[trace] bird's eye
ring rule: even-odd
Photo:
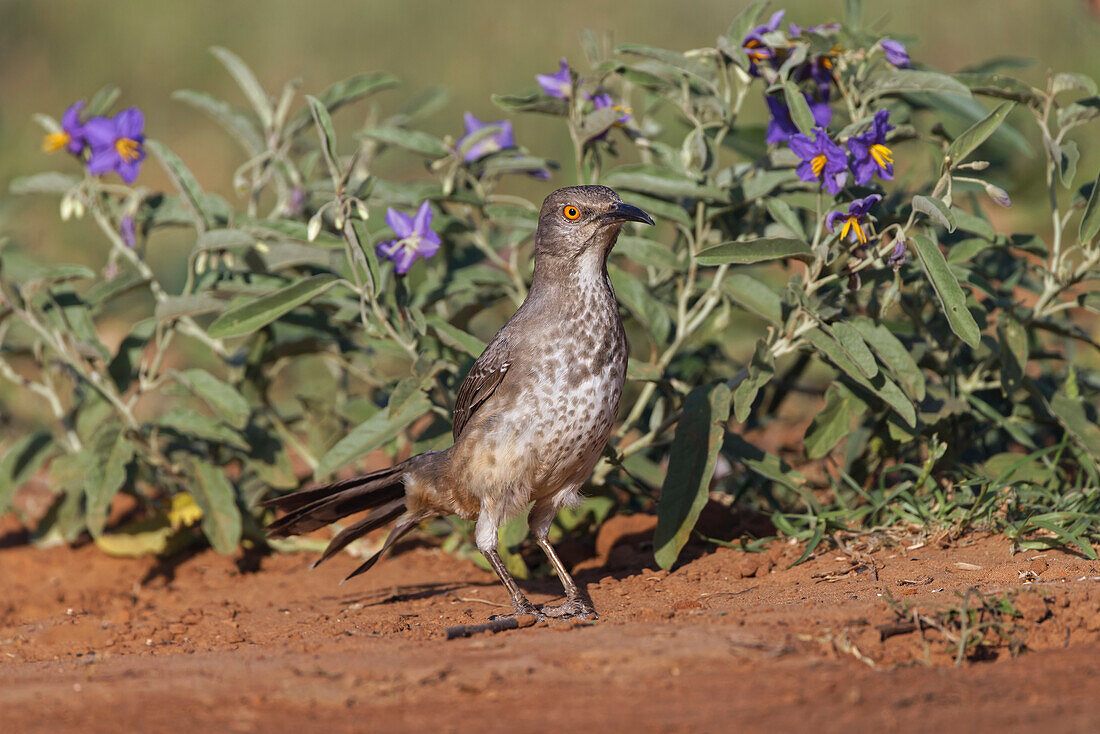
[[[564,217],[571,221],[577,220],[580,216],[580,210],[575,206],[570,204],[565,206],[562,211]]]

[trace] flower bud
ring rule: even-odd
[[[1010,198],[1004,190],[986,182],[985,187],[986,192],[994,202],[1003,207],[1011,207],[1012,203]]]
[[[369,211],[364,203],[360,200],[356,200],[355,204],[358,217],[363,221],[367,221],[369,218]]]
[[[195,273],[200,274],[205,273],[208,255],[206,251],[202,251],[196,256],[195,265]]]
[[[320,233],[322,226],[321,217],[323,212],[319,212],[310,219],[307,228],[307,237],[308,241],[313,242]]]
[[[265,242],[261,241],[257,241],[255,245],[255,249],[262,254],[266,254],[270,252],[270,248]]]
[[[62,199],[60,203],[60,216],[63,221],[67,221],[72,217],[73,211],[74,200],[72,196],[67,194]]]

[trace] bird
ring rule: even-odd
[[[274,498],[264,504],[285,513],[266,528],[273,537],[305,534],[355,513],[370,512],[335,535],[313,567],[329,559],[355,539],[395,521],[381,549],[348,575],[344,582],[369,570],[390,547],[411,529],[433,517],[455,515],[475,522],[475,543],[508,592],[515,615],[561,618],[598,618],[590,598],[574,581],[547,538],[557,510],[580,503],[582,488],[602,454],[617,414],[629,356],[626,336],[606,262],[625,222],[655,224],[648,214],[603,185],[563,187],[547,195],[541,207],[532,246],[533,268],[530,288],[522,304],[486,346],[460,385],[453,411],[453,443],[448,449],[427,451],[385,469]],[[527,511],[529,528],[563,585],[564,603],[536,608],[526,597],[504,565],[498,551],[498,531],[502,523]]]

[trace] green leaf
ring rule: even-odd
[[[380,411],[354,429],[330,449],[321,459],[314,473],[316,480],[326,477],[347,464],[363,456],[386,443],[432,408],[432,403],[418,390],[411,398],[405,401],[392,416],[389,411]]]
[[[237,229],[213,229],[202,233],[199,237],[191,253],[192,256],[203,251],[237,249],[256,246],[258,240],[255,236],[245,231]]]
[[[813,115],[805,98],[797,86],[792,82],[783,82],[783,94],[792,119],[802,133],[808,135],[812,134],[816,125]]]
[[[734,433],[727,432],[723,444],[722,451],[732,460],[742,463],[751,471],[771,481],[797,491],[806,483],[805,477],[777,456],[762,450]]]
[[[204,208],[205,197],[204,193],[192,173],[180,159],[169,149],[157,140],[147,138],[144,145],[154,153],[183,197],[196,221],[197,228],[203,231],[212,220]]]
[[[569,111],[569,105],[567,100],[552,97],[542,94],[535,94],[523,96],[492,94],[491,99],[497,106],[507,111],[514,112],[518,111],[531,112],[561,116],[567,115]]]
[[[124,393],[128,390],[130,383],[136,375],[138,367],[146,346],[155,331],[157,324],[156,319],[142,319],[135,324],[128,335],[121,341],[114,357],[108,366],[108,373],[119,393]]]
[[[339,179],[341,175],[336,147],[335,133],[331,118],[327,109],[322,102],[313,96],[307,95],[306,99],[312,114],[318,134],[322,144],[322,151],[332,179]]]
[[[219,420],[182,407],[174,407],[163,413],[157,415],[150,423],[173,431],[180,434],[190,436],[209,441],[221,443],[243,450],[247,450],[248,446],[239,432]]]
[[[230,554],[236,551],[242,532],[242,520],[236,501],[235,492],[223,469],[195,459],[191,464],[194,483],[190,489],[195,502],[202,510],[201,528],[216,552],[223,554]]]
[[[726,276],[722,284],[723,291],[740,306],[750,312],[777,326],[781,325],[783,318],[781,297],[773,290],[758,279],[744,273],[734,273]]]
[[[706,66],[697,62],[678,52],[635,43],[621,44],[614,50],[618,53],[625,53],[655,60],[684,74],[695,79],[711,89],[715,89],[713,78],[713,72]]]
[[[1056,95],[1066,91],[1078,90],[1094,96],[1098,93],[1096,82],[1086,75],[1073,73],[1059,73],[1054,76],[1052,84],[1052,94]]]
[[[747,264],[790,257],[808,260],[812,258],[812,252],[809,246],[801,240],[788,238],[763,238],[754,240],[725,242],[702,250],[697,255],[697,261],[702,265]]]
[[[1039,105],[1040,99],[1031,86],[1017,79],[997,74],[968,72],[955,74],[954,78],[964,84],[975,94],[1005,99],[1034,106]]]
[[[950,232],[954,232],[956,228],[956,224],[954,216],[951,210],[944,202],[937,198],[915,195],[912,200],[912,205],[913,209],[926,214],[943,226]]]
[[[805,232],[799,217],[790,206],[784,200],[775,198],[767,198],[764,203],[769,215],[779,224],[787,228],[795,237],[805,240]]]
[[[678,265],[676,254],[666,245],[655,240],[644,237],[625,235],[620,235],[615,246],[615,252],[642,265],[660,268],[671,268],[676,269]]]
[[[955,220],[958,230],[966,231],[974,233],[987,240],[992,240],[996,237],[996,232],[988,221],[980,217],[976,216],[965,210],[956,207],[952,207],[951,212]],[[953,251],[959,245],[957,243],[951,247]]]
[[[259,155],[265,148],[262,136],[253,123],[249,116],[225,102],[215,98],[205,92],[183,89],[172,93],[171,98],[189,105],[201,111],[218,123],[234,138],[249,155]]]
[[[997,329],[998,339],[1001,349],[1002,371],[1002,387],[1006,394],[1010,394],[1023,381],[1029,356],[1029,349],[1027,336],[1024,326],[1007,311],[1002,311],[1000,317]]]
[[[828,326],[832,335],[848,357],[857,367],[862,374],[869,379],[874,378],[878,373],[878,367],[873,355],[858,331],[852,326],[845,322],[836,322]]]
[[[224,421],[235,428],[242,430],[250,414],[249,404],[237,389],[217,378],[205,370],[195,368],[174,374],[177,380],[205,402]]]
[[[988,138],[994,133],[1014,107],[1014,103],[1006,101],[994,108],[987,116],[975,123],[956,138],[949,147],[946,156],[950,161],[952,167],[957,167],[961,163]]]
[[[124,428],[117,424],[109,424],[96,433],[91,443],[90,452],[94,458],[86,476],[85,490],[87,501],[87,527],[93,536],[97,536],[104,531],[111,501],[126,481],[126,466],[134,456],[134,446],[126,437]]]
[[[20,487],[32,478],[46,459],[56,452],[57,447],[53,444],[51,434],[46,431],[35,431],[24,435],[17,439],[0,461],[0,516],[9,510],[15,493]]]
[[[1082,244],[1091,242],[1100,231],[1100,173],[1098,173],[1081,220],[1079,230],[1079,239]]]
[[[693,227],[693,221],[687,212],[678,204],[624,190],[621,194],[624,202],[637,206],[656,218],[668,220],[689,228]]]
[[[357,137],[364,137],[430,157],[435,158],[446,156],[449,151],[440,139],[423,131],[392,127],[367,127],[357,133]]]
[[[608,271],[615,291],[619,299],[636,319],[646,328],[656,344],[663,345],[667,340],[671,327],[671,319],[662,302],[652,295],[644,281],[619,269],[613,265],[608,265]]]
[[[971,96],[968,88],[958,81],[947,75],[935,72],[910,70],[889,70],[873,74],[868,81],[866,96],[867,100],[882,95],[893,95],[914,92],[929,92],[951,94],[967,97]]]
[[[710,482],[713,475],[729,415],[731,394],[728,387],[721,383],[694,388],[685,399],[682,415],[677,425],[669,455],[669,463],[658,505],[658,522],[654,537],[655,557],[660,567],[666,569],[671,568],[688,539],[708,496]]]
[[[747,420],[753,404],[760,389],[768,383],[774,375],[774,360],[765,337],[757,341],[748,369],[748,375],[737,387],[734,393],[734,416],[737,421],[743,423]]]
[[[1064,187],[1071,188],[1076,172],[1077,164],[1080,158],[1080,153],[1076,142],[1071,140],[1061,144],[1058,148],[1058,158],[1059,177]]]
[[[1100,462],[1100,428],[1088,419],[1083,401],[1078,398],[1069,397],[1063,389],[1052,396],[1050,403],[1051,411],[1081,447],[1091,455],[1095,461]]]
[[[805,434],[803,442],[807,457],[812,460],[820,459],[827,455],[837,444],[851,432],[853,420],[866,412],[866,405],[841,385],[833,384],[826,392],[826,402],[824,407],[813,419]]]
[[[121,91],[117,86],[109,84],[98,90],[89,102],[86,108],[82,111],[84,119],[89,119],[95,116],[106,115],[111,107],[120,95]]]
[[[427,324],[432,327],[441,341],[451,347],[465,352],[476,358],[484,351],[486,344],[475,336],[447,322],[441,317],[437,315],[431,315],[426,320]]]
[[[397,78],[386,72],[370,72],[355,75],[332,85],[316,98],[330,114],[342,107],[378,92],[395,87],[398,82]],[[286,126],[290,136],[295,135],[309,125],[312,119],[312,112],[307,108],[300,113]]]
[[[656,364],[641,362],[629,357],[627,368],[626,376],[628,380],[657,382],[661,380],[663,376],[662,370]]]
[[[677,198],[681,197],[722,201],[728,200],[727,192],[720,188],[701,184],[686,176],[653,164],[632,164],[618,167],[606,173],[603,178],[603,184],[613,188],[622,188],[658,197]]]
[[[9,186],[9,192],[15,195],[40,194],[63,194],[80,185],[82,179],[76,176],[54,172],[46,172],[18,178],[12,180]]]
[[[294,283],[286,287],[226,311],[210,325],[208,332],[212,337],[221,338],[244,335],[257,330],[330,289],[339,280],[332,274],[319,274]]]
[[[936,243],[924,235],[914,235],[912,240],[916,254],[940,301],[943,310],[953,331],[968,344],[972,347],[976,347],[980,341],[980,329],[967,307],[965,295]]]
[[[257,114],[264,129],[269,129],[272,125],[274,112],[271,100],[249,67],[238,57],[226,49],[213,46],[210,50],[226,68],[237,83]]]
[[[225,300],[206,293],[199,293],[190,295],[174,296],[168,296],[164,300],[157,302],[154,313],[156,320],[161,321],[188,316],[192,316],[222,311],[226,304]]]
[[[823,355],[858,385],[877,397],[891,407],[911,427],[916,426],[916,413],[911,401],[894,382],[880,371],[874,379],[868,379],[841,348],[838,342],[828,336],[819,329],[813,329],[806,334],[806,339]]]
[[[97,276],[92,270],[82,265],[52,264],[39,262],[16,250],[9,248],[0,252],[0,271],[6,280],[17,283],[22,287],[37,281],[56,283],[79,279],[92,279]]]
[[[924,400],[926,393],[926,383],[923,373],[907,349],[888,328],[865,317],[852,319],[851,324],[878,356],[881,361],[891,370],[898,383],[909,396],[918,402]]]

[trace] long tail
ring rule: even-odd
[[[406,509],[406,494],[403,478],[404,474],[419,457],[414,458],[390,468],[304,490],[266,501],[264,505],[288,513],[266,527],[270,536],[281,537],[308,533],[345,517],[367,510],[372,510],[366,516],[346,528],[333,538],[313,568],[330,558],[354,540],[402,516]],[[341,583],[369,570],[392,545],[417,524],[419,517],[405,517],[394,526],[381,549],[345,578]]]

